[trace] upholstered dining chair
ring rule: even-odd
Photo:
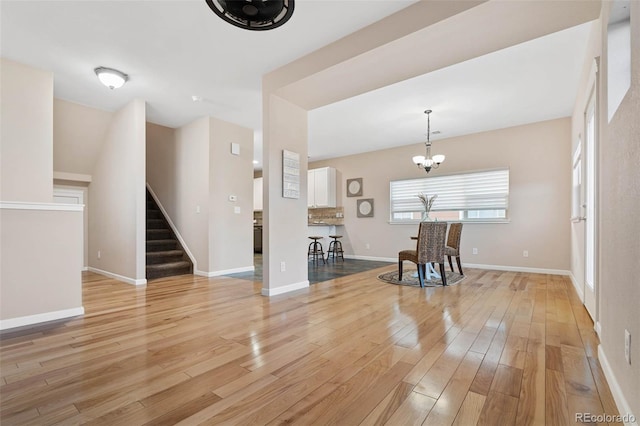
[[[423,288],[427,263],[438,263],[442,280],[443,286],[446,286],[445,259],[445,242],[447,227],[447,222],[421,222],[419,228],[416,250],[404,250],[399,252],[398,259],[398,264],[399,280],[402,280],[403,266],[403,261],[411,261],[417,265],[419,281]]]
[[[460,275],[463,275],[461,264],[460,255],[460,247],[461,233],[463,224],[458,222],[452,223],[449,227],[449,231],[445,248],[445,255],[447,256],[451,271],[455,271],[454,270],[452,262],[452,257],[455,257]]]

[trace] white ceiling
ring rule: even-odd
[[[255,158],[261,160],[261,77],[268,72],[410,5],[415,1],[345,0],[297,0],[293,18],[282,27],[269,31],[246,31],[227,24],[210,11],[204,0],[192,1],[4,1],[0,3],[0,53],[3,57],[53,71],[55,97],[110,111],[116,110],[135,98],[146,99],[148,121],[171,127],[179,127],[199,117],[209,115],[255,129],[257,144]],[[432,108],[432,129],[443,132],[432,140],[570,115],[576,94],[578,72],[583,62],[589,23],[576,27],[311,111],[309,116],[311,161],[424,141],[426,130],[424,109]],[[98,66],[117,68],[130,75],[130,80],[123,88],[112,91],[99,84],[92,70]],[[202,102],[193,102],[193,95],[202,97]]]
[[[426,140],[427,120],[424,111],[431,108],[431,131],[440,131],[437,135],[431,135],[431,141],[484,131],[570,116],[574,105],[590,27],[587,23],[442,69],[311,111],[309,117],[310,138],[309,155],[314,160],[324,159],[422,142]]]

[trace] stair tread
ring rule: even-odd
[[[147,265],[146,268],[148,270],[150,269],[155,270],[159,270],[177,268],[184,268],[182,267],[190,268],[191,266],[189,262],[187,261],[174,261],[176,262],[171,262],[151,265]]]
[[[146,254],[148,255],[156,257],[167,256],[173,256],[182,255],[184,250],[180,250],[176,249],[177,250],[165,250],[161,251],[149,252]]]
[[[147,279],[155,279],[179,275],[190,274],[193,270],[193,266],[190,260],[186,258],[184,250],[169,225],[167,219],[147,190],[146,219],[146,258],[147,262],[146,269],[146,275]]]

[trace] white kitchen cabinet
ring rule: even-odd
[[[254,195],[253,199],[254,211],[263,211],[263,177],[254,178]]]
[[[309,208],[328,207],[336,207],[336,169],[331,167],[320,168],[308,170],[308,194],[307,199]]]

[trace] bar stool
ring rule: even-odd
[[[329,235],[329,237],[334,239],[330,242],[327,254],[327,260],[329,260],[329,256],[333,257],[334,261],[335,261],[337,257],[341,257],[344,263],[343,249],[341,242],[338,238],[342,238],[342,235]]]
[[[311,256],[315,264],[318,260],[318,257],[324,261],[322,262],[326,264],[324,256],[322,245],[318,240],[325,238],[321,236],[309,236],[308,238],[313,240],[313,242],[309,244],[308,249],[308,257]]]

